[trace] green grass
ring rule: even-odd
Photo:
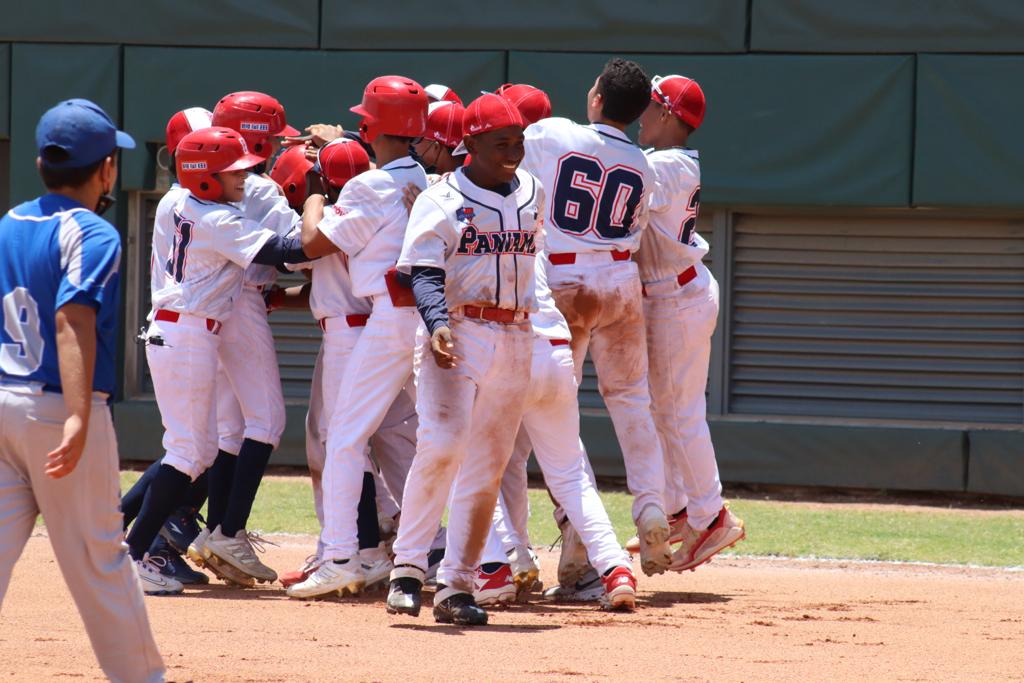
[[[732,502],[731,507],[747,524],[748,539],[732,551],[748,555],[914,561],[991,566],[1024,566],[1024,515],[1012,512],[977,512],[936,509],[867,509],[839,504],[815,506],[796,503],[740,499]],[[272,533],[318,533],[318,527],[312,504],[311,486],[307,477],[269,478],[262,484],[249,527]],[[544,489],[530,489],[531,512],[530,533],[535,546],[544,546],[556,541],[558,532],[551,515],[552,505]],[[621,542],[633,534],[630,512],[631,497],[621,492],[603,492],[601,496]],[[125,491],[139,475],[135,472],[122,472],[122,487]]]

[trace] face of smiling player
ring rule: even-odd
[[[245,182],[249,172],[248,170],[227,171],[223,172],[214,175],[221,185],[223,190],[221,201],[228,202],[238,202],[242,200],[244,195]]]
[[[489,189],[511,182],[518,167],[525,155],[523,127],[518,126],[509,126],[466,138],[466,144],[472,158],[467,173],[472,181],[479,186]]]

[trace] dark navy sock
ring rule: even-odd
[[[147,491],[139,513],[126,539],[131,557],[137,560],[142,559],[170,514],[181,502],[183,496],[191,481],[189,476],[168,465],[161,464],[154,476]]]
[[[142,506],[145,495],[148,488],[161,464],[160,458],[147,468],[137,481],[121,499],[121,508],[123,516],[123,526],[126,530],[130,523],[137,517]]]
[[[249,439],[244,439],[238,456],[230,494],[223,518],[220,523],[222,533],[227,536],[233,536],[240,530],[245,528],[261,481],[273,449],[273,445]]]
[[[192,484],[186,494],[183,505],[192,510],[194,514],[201,509],[206,501],[208,493],[208,489],[209,469],[200,475]]]
[[[220,450],[215,461],[208,471],[208,503],[206,521],[206,527],[212,531],[222,522],[230,496],[234,478],[237,456],[224,451]]]
[[[498,571],[503,565],[503,563],[497,562],[493,562],[489,563],[485,563],[481,565],[481,569],[488,574],[492,574]]]
[[[375,480],[372,473],[364,472],[360,501],[358,505],[357,524],[359,545],[359,549],[377,548],[381,541],[380,531],[376,503],[376,489]]]

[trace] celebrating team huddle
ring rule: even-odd
[[[166,127],[176,181],[156,209],[150,266],[152,311],[141,334],[164,429],[163,455],[121,499],[128,551],[145,594],[173,594],[214,577],[240,587],[279,581],[296,600],[385,589],[387,613],[418,616],[425,586],[434,585],[433,616],[438,623],[487,624],[485,607],[522,602],[541,592],[539,563],[528,532],[527,459],[533,451],[552,499],[562,540],[557,583],[541,594],[550,599],[599,602],[609,610],[634,610],[637,590],[632,553],[646,575],[693,569],[745,537],[744,524],[725,506],[705,414],[705,383],[718,306],[718,285],[702,262],[709,245],[696,231],[701,165],[686,139],[704,121],[705,97],[696,81],[682,76],[648,78],[637,63],[613,58],[586,92],[588,124],[553,117],[546,93],[526,84],[505,85],[466,104],[451,89],[392,75],[373,79],[352,111],[362,118],[358,132],[316,123],[305,137],[287,123],[284,108],[272,95],[256,92],[229,93],[210,111],[198,106],[174,113]],[[306,421],[306,450],[321,531],[315,550],[302,567],[280,574],[260,561],[263,539],[248,529],[249,515],[268,462],[285,429],[284,400],[269,316],[276,308],[308,309],[322,331]],[[581,440],[577,394],[588,353],[623,454],[637,535],[624,546],[617,541]],[[309,281],[286,289],[275,285],[278,272],[301,272]],[[625,131],[639,119],[641,149]]]

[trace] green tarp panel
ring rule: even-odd
[[[690,142],[701,150],[703,178],[702,198],[705,202],[735,205],[786,205],[905,206],[909,204],[913,103],[913,58],[857,56],[767,56],[631,55],[652,74],[678,73],[694,77],[702,84],[708,99],[707,119]],[[609,55],[526,52],[511,52],[509,59],[510,81],[533,83],[549,91],[555,114],[582,120],[585,114],[586,94]]]
[[[0,138],[8,138],[10,134],[10,63],[11,47],[8,43],[0,46]]]
[[[59,101],[75,97],[89,98],[105,109],[116,121],[119,113],[120,49],[113,46],[82,46],[14,44],[11,55],[11,96],[10,119],[11,147],[10,200],[13,205],[40,194],[44,189],[34,165],[38,152],[35,146],[35,128],[42,114]],[[122,158],[127,161],[140,153],[136,151],[127,151]]]
[[[581,51],[714,52],[742,52],[746,50],[747,0],[635,0],[627,5],[615,0],[592,0],[586,3],[561,3],[544,0],[526,0],[514,3],[482,2],[459,0],[438,4],[412,0],[398,0],[381,5],[374,11],[356,8],[346,0],[322,0],[322,47],[346,49],[507,49]]]
[[[913,203],[922,206],[971,206],[1024,207],[1024,138],[1021,134],[1021,112],[1024,107],[1024,95],[1017,85],[1024,80],[1024,56],[920,55],[918,61],[917,118]]]
[[[971,430],[969,434],[970,452],[967,491],[978,493],[1024,497],[1024,431]]]
[[[316,48],[318,39],[318,0],[223,0],[216,2],[205,0],[105,0],[98,2],[75,0],[11,3],[0,23],[0,40],[27,42],[106,43],[163,45]],[[168,71],[177,68],[168,64]]]
[[[932,0],[928,1],[858,0],[752,0],[750,48],[755,51],[829,53],[993,52],[1024,52],[1024,5],[1016,0]]]
[[[364,86],[374,77],[390,73],[406,75],[426,84],[433,82],[447,83],[468,99],[484,88],[493,89],[502,83],[505,75],[505,54],[500,52],[367,52],[183,49],[131,47],[125,49],[125,123],[127,130],[139,140],[162,144],[167,120],[174,112],[190,106],[204,106],[212,110],[220,97],[231,91],[259,89],[274,95],[284,104],[289,122],[300,128],[315,122],[339,123],[353,129],[359,120],[348,108],[360,102]],[[122,186],[133,188],[152,186],[152,157],[141,154],[126,161],[122,171]]]

